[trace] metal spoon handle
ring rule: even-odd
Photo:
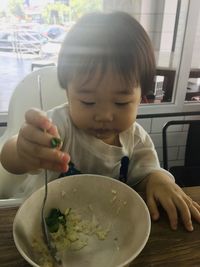
[[[52,241],[48,228],[47,224],[46,223],[44,211],[48,193],[48,176],[47,169],[45,169],[44,172],[44,177],[45,191],[43,200],[41,213],[42,223],[42,229],[44,237],[44,240],[47,245],[47,246],[52,257],[57,264],[60,265],[62,264],[61,260],[58,256],[57,254],[57,250],[55,245]],[[44,110],[44,107],[42,98],[42,94],[41,79],[40,75],[38,75],[38,88],[39,92],[40,106],[41,110]],[[46,133],[46,130],[45,131]]]

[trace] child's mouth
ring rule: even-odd
[[[96,129],[98,130],[93,130],[94,136],[96,136],[98,138],[104,137],[108,137],[113,134],[113,131],[109,129]]]

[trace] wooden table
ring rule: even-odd
[[[194,223],[194,232],[187,232],[181,224],[177,231],[173,231],[170,229],[168,219],[164,213],[161,218],[158,222],[152,222],[151,234],[145,247],[138,257],[133,262],[130,267],[168,267],[200,267],[200,224]],[[0,267],[31,267],[20,255],[15,247],[12,235],[12,225],[14,217],[18,208],[16,207],[1,208],[0,209]],[[196,201],[200,203],[200,187],[196,187],[184,188],[184,191]],[[105,267],[109,266],[101,266]]]

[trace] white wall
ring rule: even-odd
[[[7,114],[2,114],[1,112],[0,117],[0,123],[3,123],[7,121]],[[2,135],[6,128],[7,127],[0,127],[0,137]]]
[[[169,147],[168,154],[169,162],[169,166],[179,165],[183,164],[184,155],[187,132],[188,127],[186,125],[184,126],[174,126],[170,127],[168,137],[169,137],[168,142]],[[162,128],[166,122],[173,120],[185,119],[200,119],[200,115],[196,116],[188,116],[170,117],[166,117],[147,119],[139,119],[137,120],[144,128],[150,135],[153,141],[158,154],[158,155],[161,165],[163,164],[162,143]]]
[[[155,50],[171,52],[176,13],[177,0],[127,0],[104,0],[104,10],[109,11],[118,10],[127,12],[136,18],[143,26],[148,33],[152,41]]]
[[[7,127],[0,127],[0,136],[3,134],[6,128]]]
[[[197,29],[194,45],[192,60],[191,67],[194,68],[199,68],[200,66],[200,51],[199,53],[200,45],[200,13],[199,16],[197,25]]]

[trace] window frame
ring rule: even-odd
[[[167,102],[152,104],[147,104],[139,106],[139,115],[151,113],[150,114],[178,113],[183,112],[192,112],[200,110],[200,104],[193,102],[189,103],[185,103],[185,99],[188,81],[191,68],[192,57],[194,42],[196,34],[197,27],[197,23],[200,10],[200,0],[188,0],[188,7],[186,20],[186,24],[184,32],[182,47],[181,56],[179,65],[177,69],[177,76],[175,80],[174,89],[173,87],[174,102]]]
[[[185,103],[185,99],[188,81],[191,68],[192,57],[194,42],[196,34],[197,27],[197,23],[200,10],[200,0],[188,0],[188,7],[186,21],[186,26],[184,30],[184,34],[182,46],[180,63],[177,69],[177,74],[173,90],[174,102],[152,103],[145,104],[141,104],[138,111],[138,115],[159,114],[171,113],[171,114],[175,113],[186,112],[192,112],[199,111],[200,105],[198,102]],[[0,122],[6,122],[8,112],[0,112]]]

